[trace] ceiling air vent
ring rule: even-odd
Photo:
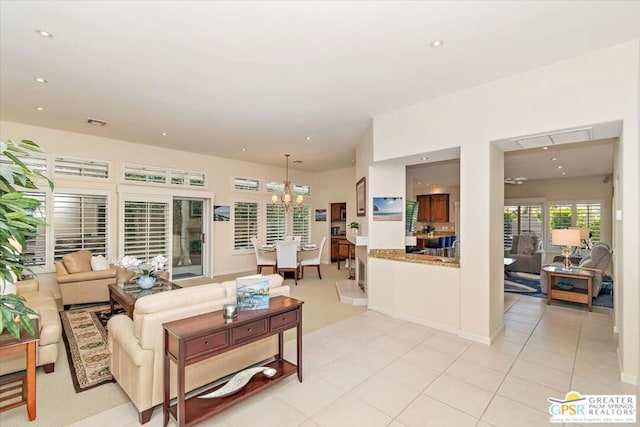
[[[92,125],[99,126],[103,126],[107,125],[107,122],[102,120],[89,118],[87,119],[87,123]]]
[[[538,148],[546,146],[557,145],[587,141],[591,140],[591,127],[584,128],[572,129],[544,134],[534,135],[512,139],[515,142],[523,149]]]

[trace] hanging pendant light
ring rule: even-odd
[[[278,197],[275,193],[272,197],[272,203],[282,203],[287,210],[288,210],[294,201],[294,196],[291,183],[289,180],[288,173],[289,160],[290,154],[285,154],[286,160],[286,177],[284,183],[284,188],[282,194]],[[298,205],[302,204],[303,200],[303,195],[298,195],[295,199],[295,203]]]

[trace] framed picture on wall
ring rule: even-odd
[[[326,222],[327,218],[327,210],[325,209],[316,209],[315,212],[315,221],[317,221]]]
[[[366,216],[366,177],[362,177],[356,184],[356,212],[357,216]]]
[[[218,205],[214,206],[214,221],[230,221],[230,206],[228,205]]]
[[[403,197],[373,197],[373,221],[402,221]]]

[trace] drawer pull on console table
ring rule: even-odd
[[[164,418],[164,426],[167,426],[170,415],[174,417],[180,427],[193,425],[281,381],[285,378],[297,373],[298,379],[302,383],[302,301],[287,297],[280,296],[270,299],[269,309],[250,311],[240,311],[234,320],[223,318],[223,310],[178,320],[164,324],[163,408]],[[276,334],[278,335],[278,353],[273,361],[264,365],[277,371],[274,377],[268,378],[262,374],[254,376],[246,386],[236,393],[223,397],[212,399],[198,398],[213,391],[208,389],[196,396],[185,399],[185,369],[190,365]],[[283,359],[284,339],[284,331],[297,328],[297,365]],[[176,404],[170,405],[170,366],[172,360],[176,365],[177,389]],[[216,387],[221,388],[224,384]]]

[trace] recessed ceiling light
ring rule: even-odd
[[[566,175],[566,172],[562,172],[562,175]]]
[[[52,38],[54,37],[53,34],[43,30],[36,30],[36,34],[37,33],[43,37],[48,38]]]
[[[549,160],[554,161],[558,160],[556,159],[558,158],[553,157]]]
[[[421,157],[420,156],[420,160],[424,161],[429,159],[427,158],[429,157],[423,157],[425,156]]]
[[[162,132],[161,135],[163,136],[167,136],[167,132]]]
[[[38,78],[34,78],[34,79],[36,82],[44,84],[47,83],[47,80],[43,78],[37,77]]]
[[[353,159],[351,159],[351,163],[354,163],[356,161]]]
[[[305,140],[306,139],[308,141],[310,141],[312,138],[310,136],[306,136]]]
[[[46,109],[43,107],[38,106],[33,108],[36,110],[39,111],[43,111]]]
[[[242,148],[242,151],[245,152],[246,152],[246,148]]]
[[[431,47],[438,48],[436,47],[441,47],[443,44],[444,43],[443,40],[435,40],[431,43]]]
[[[564,167],[562,165],[558,165],[557,167],[558,169],[562,169]]]
[[[542,147],[543,150],[548,150],[549,147],[547,146]]]
[[[304,162],[301,160],[295,160],[291,163],[297,164],[301,164]]]

